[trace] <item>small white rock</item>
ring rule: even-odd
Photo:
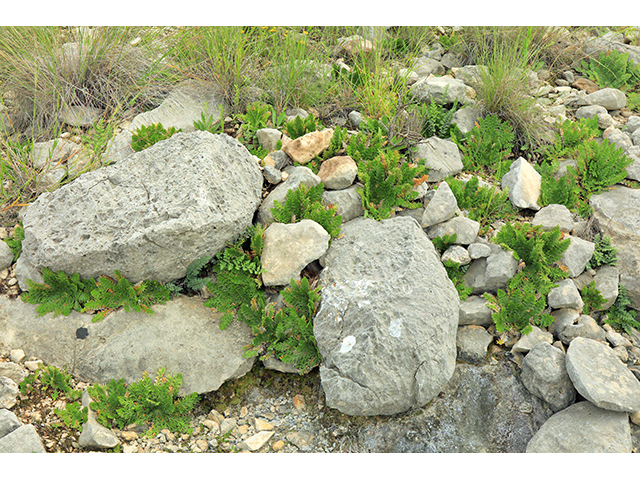
[[[10,358],[12,362],[16,363],[20,363],[25,357],[25,352],[21,349],[15,349],[10,351]]]

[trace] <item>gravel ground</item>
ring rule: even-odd
[[[364,423],[376,421],[377,417],[350,417],[326,406],[317,369],[304,376],[267,370],[258,361],[250,373],[239,379],[227,382],[215,392],[200,395],[200,401],[192,412],[191,434],[181,434],[164,430],[155,437],[145,435],[148,425],[131,425],[123,430],[113,430],[121,444],[109,451],[132,453],[171,452],[175,453],[253,452],[307,453],[356,452],[360,451],[355,441],[355,433]],[[55,408],[64,409],[68,399],[62,394],[55,400],[38,390],[28,395],[18,394],[17,403],[11,410],[23,424],[34,424],[48,453],[74,453],[90,451],[79,446],[80,431],[66,427],[54,412]],[[0,347],[0,362],[10,361],[8,349]],[[79,391],[89,384],[74,380],[73,387]],[[25,374],[31,373],[25,367]]]

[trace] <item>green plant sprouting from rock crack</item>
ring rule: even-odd
[[[176,133],[181,132],[181,130],[176,130],[175,127],[166,128],[160,123],[149,125],[142,125],[136,129],[136,131],[132,136],[131,148],[136,152],[141,151],[161,141],[169,138]]]

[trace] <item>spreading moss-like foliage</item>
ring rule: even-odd
[[[427,170],[423,164],[411,164],[401,161],[400,155],[395,149],[385,154],[381,154],[369,162],[362,161],[358,163],[358,176],[364,187],[358,189],[366,215],[378,221],[389,217],[391,213],[400,207],[405,208],[417,208],[421,206],[421,202],[413,202],[419,194],[413,189],[415,185],[425,180]]]
[[[583,314],[588,315],[592,314],[593,312],[601,310],[602,306],[605,302],[605,301],[600,291],[595,287],[595,281],[593,281],[589,284],[584,286],[580,291],[581,295],[584,305],[583,310]]]
[[[586,269],[594,269],[603,265],[616,266],[618,261],[617,250],[611,243],[611,238],[608,236],[604,236],[599,233],[594,236],[594,240],[595,248],[592,257],[586,265]]]
[[[507,191],[500,190],[497,186],[479,186],[479,178],[476,175],[466,182],[450,177],[446,179],[455,197],[459,208],[468,212],[468,217],[480,223],[484,230],[494,222],[499,220],[508,221],[515,219],[517,211],[509,199]]]
[[[138,425],[147,424],[152,426],[145,432],[149,436],[153,436],[165,429],[178,433],[190,432],[190,419],[188,415],[199,400],[198,394],[194,393],[183,397],[179,397],[179,390],[182,384],[182,375],[178,374],[174,376],[166,375],[166,368],[159,368],[154,381],[145,371],[141,380],[127,386],[123,379],[111,381],[106,388],[99,384],[88,387],[88,392],[94,401],[90,403],[90,407],[97,415],[98,422],[108,428],[115,428],[123,429],[128,425],[134,424]]]
[[[286,195],[285,202],[274,201],[274,206],[271,210],[275,221],[281,223],[295,223],[304,219],[309,219],[315,221],[325,229],[333,239],[340,235],[340,227],[342,223],[342,217],[337,214],[337,207],[331,205],[326,207],[322,201],[322,196],[325,186],[321,183],[315,186],[307,188],[304,184],[296,189],[289,190]]]
[[[116,271],[113,278],[108,276],[102,276],[97,280],[91,278],[82,280],[78,274],[68,275],[62,271],[54,272],[46,268],[42,268],[43,281],[42,285],[27,279],[29,290],[21,295],[24,302],[38,305],[36,311],[40,316],[53,311],[55,317],[60,314],[67,316],[74,310],[80,312],[95,312],[92,322],[102,320],[107,314],[118,308],[123,308],[127,311],[144,311],[148,313],[154,313],[150,306],[157,303],[163,304],[170,299],[171,291],[157,281],[146,280],[138,284],[134,285]]]
[[[160,123],[147,126],[145,125],[140,126],[132,136],[132,141],[131,146],[134,151],[138,152],[151,146],[158,142],[169,138],[176,133],[181,132],[181,130],[176,130],[175,127],[166,128]]]
[[[12,236],[2,239],[8,245],[12,252],[14,257],[14,263],[20,255],[22,248],[22,242],[24,239],[24,230],[22,226],[22,222],[20,222],[15,228]]]
[[[255,298],[251,306],[252,314],[245,317],[255,336],[252,343],[252,347],[247,352],[247,356],[262,355],[263,358],[273,357],[285,363],[295,365],[302,375],[323,362],[313,334],[313,321],[320,298],[320,287],[312,288],[307,278],[303,278],[298,281],[292,279],[290,286],[282,290],[283,306],[277,309],[274,303],[265,304],[264,297]]]
[[[203,304],[208,307],[216,309],[223,314],[220,324],[220,329],[226,329],[236,317],[240,320],[244,320],[253,299],[264,295],[261,278],[262,269],[260,257],[263,245],[264,226],[256,225],[249,228],[246,234],[234,244],[230,246],[216,256],[216,262],[213,267],[214,281],[209,280],[206,285],[211,295]]]
[[[504,122],[496,115],[489,115],[477,121],[473,129],[461,138],[453,132],[452,139],[460,148],[465,169],[469,171],[480,171],[484,170],[496,174],[496,180],[500,180],[503,174],[508,170],[506,160],[513,150],[515,134],[510,123]]]
[[[514,225],[507,224],[497,233],[496,240],[502,246],[513,251],[516,258],[520,261],[521,269],[509,282],[506,290],[498,289],[496,296],[489,293],[483,294],[494,313],[492,317],[499,333],[514,328],[522,334],[530,333],[532,324],[542,327],[548,327],[554,318],[544,311],[546,306],[546,296],[553,287],[557,286],[556,282],[569,276],[568,272],[559,263],[569,244],[569,239],[563,239],[558,226],[549,231],[543,231],[541,227],[528,224],[520,224]]]
[[[637,312],[629,307],[631,301],[629,298],[627,289],[623,286],[619,284],[618,289],[618,296],[612,307],[608,310],[605,322],[614,327],[624,331],[630,335],[632,332],[631,328],[640,329],[640,322],[636,321]]]

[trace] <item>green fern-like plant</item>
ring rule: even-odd
[[[600,291],[595,287],[595,281],[593,281],[589,284],[584,286],[580,291],[581,295],[584,305],[583,310],[583,314],[588,315],[592,313],[601,309],[605,301]]]
[[[308,188],[303,184],[296,189],[289,190],[286,195],[284,204],[278,201],[274,201],[274,206],[271,210],[275,221],[281,223],[295,223],[304,219],[309,219],[318,223],[328,232],[332,239],[340,236],[340,227],[342,223],[342,217],[337,214],[337,207],[333,206],[325,206],[322,202],[322,194],[325,186],[321,183],[317,185]]]
[[[208,255],[203,255],[192,262],[188,265],[185,278],[185,286],[191,290],[196,291],[205,286],[209,280],[207,277],[202,277],[200,276],[202,272],[206,267],[212,261],[213,257]]]
[[[42,268],[43,284],[36,283],[27,278],[28,290],[22,294],[22,300],[28,303],[39,305],[35,308],[39,316],[53,311],[55,317],[60,314],[67,316],[73,311],[83,311],[85,305],[91,298],[91,289],[95,287],[95,283],[93,279],[81,279],[78,274],[73,274],[69,276],[65,273],[61,271],[55,273],[47,268]]]
[[[497,115],[489,115],[482,119],[478,120],[472,130],[462,138],[457,135],[456,130],[452,130],[452,140],[460,147],[465,170],[472,171],[487,170],[491,172],[499,172],[495,179],[500,180],[502,175],[508,171],[505,167],[507,158],[513,151],[515,135],[510,123],[502,121]]]
[[[376,158],[383,152],[383,148],[386,143],[385,136],[382,132],[378,131],[372,135],[361,130],[357,134],[350,137],[346,148],[346,152],[356,163],[373,161]]]
[[[463,278],[469,265],[462,266],[458,263],[451,260],[445,260],[443,264],[450,280],[451,280],[458,293],[460,300],[464,301],[471,294],[473,289],[471,287],[467,287]]]
[[[322,154],[322,160],[326,160],[335,156],[345,149],[345,145],[348,138],[348,133],[347,129],[336,126],[333,133],[329,146]]]
[[[12,252],[14,259],[14,263],[19,257],[21,252],[22,246],[22,241],[25,239],[24,230],[22,226],[22,222],[19,222],[14,229],[13,235],[2,240],[8,245]]]
[[[91,311],[95,312],[92,322],[100,321],[109,313],[116,309],[123,307],[126,311],[130,309],[152,313],[151,304],[164,303],[171,298],[171,291],[159,282],[147,280],[135,285],[124,278],[120,272],[115,272],[115,279],[105,275],[100,277],[98,281],[92,278],[82,280],[78,274],[68,275],[61,271],[55,272],[43,267],[43,283],[41,284],[28,280],[29,290],[21,295],[24,302],[38,305],[36,310],[40,316],[53,311],[55,317],[59,314],[67,316],[74,310],[82,313]]]
[[[625,155],[622,149],[617,147],[614,143],[610,143],[608,139],[604,139],[601,144],[595,141],[589,141],[578,145],[577,150],[576,165],[567,167],[570,174],[576,178],[582,188],[586,201],[593,194],[597,194],[622,181],[627,177],[626,167],[634,161]]]
[[[148,125],[149,126],[143,125],[137,128],[135,133],[132,136],[132,141],[131,146],[134,151],[138,152],[151,146],[158,142],[169,138],[176,133],[181,132],[181,129],[177,130],[173,126],[167,129],[160,123]]]
[[[594,269],[604,265],[617,266],[618,258],[617,254],[618,250],[611,244],[611,238],[608,236],[604,236],[599,233],[597,233],[594,237],[595,248],[592,257],[589,261],[586,266],[587,269]]]
[[[623,89],[629,86],[633,87],[640,82],[640,68],[630,61],[628,52],[619,52],[615,50],[601,51],[598,58],[591,58],[589,62],[582,61],[578,70],[594,81],[602,88],[608,87],[610,88]]]
[[[544,150],[544,155],[547,162],[551,162],[563,158],[572,158],[576,155],[577,147],[582,143],[593,140],[600,135],[597,116],[590,118],[582,118],[575,122],[568,119],[558,125],[558,127],[554,133],[554,142]]]
[[[313,114],[309,114],[307,117],[303,118],[300,116],[296,116],[294,120],[286,123],[284,128],[288,136],[293,140],[300,137],[323,128],[322,124],[316,120]]]
[[[513,251],[516,258],[525,265],[510,281],[508,285],[514,289],[526,284],[531,284],[541,295],[547,295],[550,289],[556,286],[556,282],[568,277],[568,271],[562,268],[559,262],[570,243],[570,239],[563,239],[563,235],[558,226],[545,232],[541,226],[534,226],[527,223],[513,225],[505,224],[496,235],[496,240],[502,247]]]
[[[441,256],[450,246],[455,245],[457,238],[457,233],[449,234],[448,233],[443,236],[439,236],[432,239],[432,242],[434,246]]]
[[[450,187],[457,201],[458,207],[468,212],[468,217],[479,222],[484,229],[492,223],[498,220],[510,221],[516,218],[517,210],[509,199],[507,191],[502,191],[496,186],[479,186],[479,178],[475,176],[466,182],[452,177],[445,179]]]
[[[633,333],[632,332],[631,328],[640,329],[640,322],[636,321],[637,312],[629,307],[631,301],[629,298],[627,289],[619,283],[618,288],[618,296],[612,307],[607,312],[606,323],[618,329],[623,330],[629,334]]]
[[[284,306],[276,311],[273,302],[265,308],[264,301],[254,301],[252,305],[253,315],[253,321],[250,325],[255,334],[252,348],[247,351],[248,356],[257,355],[262,351],[265,357],[272,356],[285,363],[292,364],[303,374],[320,364],[322,360],[313,333],[313,320],[320,298],[320,287],[312,288],[307,278],[297,281],[292,278],[290,286],[282,291]]]
[[[165,304],[170,298],[170,292],[160,282],[146,280],[136,285],[127,280],[119,271],[115,271],[114,278],[104,275],[100,276],[95,283],[95,288],[91,290],[91,299],[85,303],[83,311],[97,311],[92,320],[94,322],[101,321],[107,314],[122,307],[127,313],[131,310],[138,312],[142,311],[153,313],[151,305],[155,303]]]
[[[264,226],[254,225],[236,242],[217,255],[213,270],[215,280],[209,280],[206,285],[211,295],[203,304],[208,307],[215,309],[223,314],[220,324],[221,329],[226,329],[237,316],[241,320],[239,315],[241,308],[251,304],[253,299],[263,294],[260,275],[262,270],[260,257],[263,245]],[[249,246],[245,248],[248,240]]]
[[[387,218],[399,207],[413,209],[421,206],[420,202],[413,202],[419,194],[412,188],[424,179],[427,170],[424,164],[410,164],[402,161],[399,152],[393,149],[386,154],[380,154],[369,162],[362,161],[358,163],[358,176],[364,187],[358,188],[358,192],[361,197],[365,215],[380,220]]]
[[[88,387],[88,391],[94,401],[90,403],[90,407],[97,415],[98,422],[108,428],[116,427],[120,429],[132,424],[150,424],[151,426],[145,433],[149,436],[154,436],[164,428],[176,433],[190,433],[190,419],[188,415],[198,402],[199,398],[197,394],[193,393],[183,397],[179,397],[179,390],[182,384],[182,374],[173,375],[166,375],[166,366],[157,370],[155,381],[145,372],[141,380],[127,386],[123,379],[111,381],[106,388],[101,385],[95,385]]]
[[[487,307],[494,311],[492,318],[496,326],[496,330],[500,333],[514,329],[524,335],[532,332],[532,324],[545,328],[553,322],[553,317],[548,313],[544,312],[546,305],[546,298],[539,293],[531,283],[525,283],[519,288],[498,289],[495,296],[489,293],[484,293],[484,297],[487,301]]]
[[[218,134],[224,132],[224,121],[223,106],[221,105],[219,109],[220,113],[220,119],[219,123],[214,121],[214,117],[212,113],[207,117],[204,112],[205,111],[201,112],[201,116],[200,120],[194,120],[194,128],[199,131],[207,131],[213,134]]]
[[[448,109],[444,106],[432,101],[427,105],[422,104],[419,108],[418,113],[422,117],[421,134],[424,138],[429,138],[436,135],[440,138],[447,139],[451,137],[451,122],[454,114],[458,108],[458,100],[456,99],[452,107]]]
[[[541,179],[541,192],[539,202],[542,206],[547,206],[553,204],[558,204],[566,206],[569,210],[581,212],[588,208],[580,194],[580,188],[575,178],[568,175],[564,175],[557,179],[551,174],[542,174]]]
[[[515,327],[522,335],[531,332],[531,323],[544,328],[549,326],[554,318],[544,311],[546,306],[546,296],[553,287],[557,286],[556,282],[569,276],[568,271],[559,264],[563,254],[569,246],[570,239],[563,239],[559,227],[544,232],[541,227],[528,224],[505,224],[496,236],[496,241],[504,248],[512,250],[516,258],[521,261],[521,270],[508,282],[506,290],[499,288],[495,296],[489,293],[483,294],[494,313],[492,317],[499,333]]]

